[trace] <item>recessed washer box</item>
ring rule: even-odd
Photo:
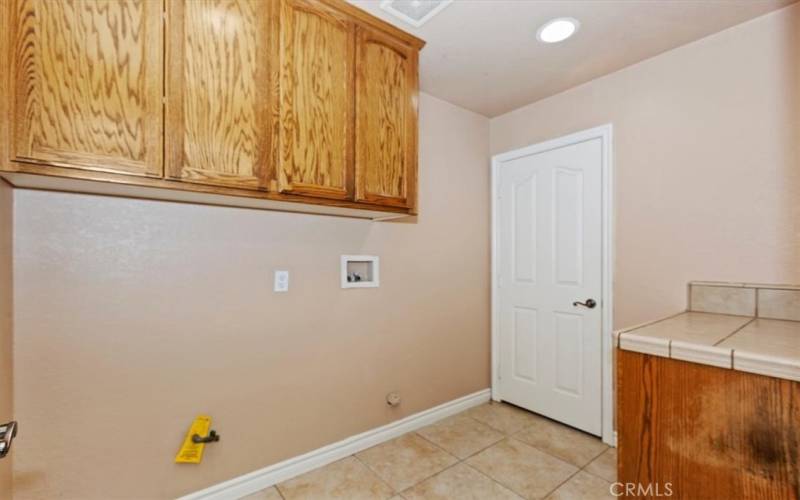
[[[379,257],[366,255],[341,255],[341,288],[370,288],[379,286]]]

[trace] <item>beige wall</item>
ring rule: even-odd
[[[4,423],[13,419],[12,376],[12,314],[13,310],[12,267],[12,248],[13,196],[11,187],[0,179],[0,423]],[[0,461],[0,498],[10,498],[12,485],[11,476],[13,455],[9,455]]]
[[[243,474],[489,386],[489,264],[488,119],[425,95],[421,96],[421,214],[417,223],[374,223],[359,220],[18,190],[15,237],[16,343],[16,411],[24,432],[15,455],[16,498],[171,498]],[[174,456],[194,415],[210,413],[222,440],[208,447],[202,465],[173,465]],[[343,291],[339,286],[339,256],[354,253],[376,254],[381,258],[381,288]],[[277,295],[271,291],[273,269],[291,271],[290,293]],[[399,390],[404,400],[398,409],[388,408],[383,398],[390,390]]]
[[[762,282],[800,282],[800,4],[786,8],[491,120],[491,151],[496,154],[609,122],[613,123],[615,136],[615,325],[619,327],[653,319],[685,308],[687,281],[695,279]]]

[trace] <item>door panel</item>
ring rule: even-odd
[[[356,130],[356,198],[361,201],[393,206],[414,207],[415,203],[417,161],[416,154],[417,130],[417,51],[370,28],[359,28],[357,54],[357,107]]]
[[[536,279],[536,180],[536,173],[532,172],[530,176],[521,180],[515,185],[513,193],[513,211],[511,215],[513,219],[513,253],[512,262],[514,279],[518,282],[535,283]]]
[[[599,302],[601,297],[601,183],[602,147],[600,138],[504,162],[499,165],[498,235],[499,360],[500,392],[503,399],[599,436],[601,429],[601,308],[590,309],[574,306],[573,302],[593,298]]]
[[[281,38],[282,42],[280,135],[281,165],[279,172],[279,189],[284,192],[339,199],[353,199],[353,154],[355,27],[353,22],[344,15],[315,0],[281,0]]]
[[[163,164],[162,137],[163,126],[162,109],[163,65],[162,3],[157,0],[77,0],[72,2],[43,0],[16,0],[12,24],[15,28],[12,62],[14,78],[14,114],[12,159],[86,169],[161,177]]]
[[[578,314],[569,314],[557,312],[554,315],[554,331],[556,342],[555,371],[555,388],[563,392],[577,396],[581,395],[582,381],[582,371],[583,365],[580,361],[583,357],[584,329],[582,316]]]
[[[537,351],[536,347],[537,325],[536,309],[517,307],[513,310],[514,316],[513,329],[514,343],[513,347],[514,351],[514,364],[513,373],[515,377],[532,382],[536,383],[536,370],[538,365],[535,355]]]
[[[169,133],[167,138],[169,161],[167,169],[168,177],[196,183],[251,189],[267,189],[272,171],[273,132],[277,118],[277,86],[273,76],[278,66],[275,3],[256,0],[172,0],[168,3],[170,56],[168,94]]]
[[[559,285],[578,286],[582,283],[582,269],[583,263],[582,252],[584,244],[583,239],[583,212],[582,205],[584,197],[582,184],[583,174],[580,170],[558,167],[553,170],[554,180],[554,218],[555,228],[554,252],[556,268],[556,281]]]

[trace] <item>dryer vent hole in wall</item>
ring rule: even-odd
[[[387,394],[386,399],[387,404],[394,407],[399,405],[401,401],[401,398],[400,393],[395,391],[396,392],[391,392]]]

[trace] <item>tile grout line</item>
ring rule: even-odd
[[[416,431],[412,431],[406,434],[414,434],[450,457],[455,459],[456,461],[443,469],[425,477],[416,482],[410,486],[401,490],[398,494],[416,486],[429,479],[434,477],[460,463],[461,462],[460,458],[451,453],[444,449],[440,446],[426,438],[420,434]],[[442,419],[436,422],[440,422]]]
[[[523,498],[525,497],[509,486],[504,484],[479,470],[465,461],[469,459],[491,447],[496,445],[511,438],[511,434],[507,434],[501,430],[494,427],[471,416],[465,414],[470,410],[466,410],[446,418],[451,418],[458,415],[462,415],[502,435],[501,439],[492,443],[469,455],[463,459],[451,453],[421,434],[417,431],[412,431],[417,435],[449,455],[453,456],[457,461],[453,464],[438,472],[421,480],[413,485],[403,490],[406,491],[460,464],[464,465],[486,477],[494,483],[502,487]],[[446,419],[442,419],[429,425],[431,426]],[[523,426],[524,427],[515,432],[520,432],[527,427]]]
[[[363,465],[379,479],[383,483],[391,489],[394,495],[400,496],[401,498],[405,498],[402,493],[443,472],[462,462],[460,458],[452,454],[416,431],[414,430],[397,437],[396,439],[406,435],[413,434],[417,436],[452,458],[456,459],[456,462],[433,474],[425,477],[405,488],[401,490],[397,490],[379,475],[380,474],[368,464],[355,454],[350,455]],[[433,425],[450,417],[446,417],[428,425]]]
[[[416,431],[411,431],[415,434],[422,439],[435,447],[441,451],[454,458],[458,461],[460,458],[456,456],[452,453],[446,450],[445,449]]]
[[[503,437],[498,440],[493,442],[489,445],[485,446],[464,458],[459,460],[463,462],[475,456],[507,439],[509,437],[505,435],[503,435]]]
[[[459,457],[440,446],[417,431],[414,431],[421,437],[454,457],[461,462],[465,462],[466,460],[499,443],[510,436],[499,430],[468,415],[464,415],[464,416],[477,423],[486,427],[495,432],[499,433],[503,437],[485,446],[463,458]],[[453,415],[454,416],[462,415],[461,413]],[[437,423],[442,421],[440,419]],[[437,425],[435,423],[430,425]]]
[[[581,468],[581,471],[594,477],[602,480],[607,483],[611,484],[612,482],[601,476],[586,469],[589,465],[597,460],[603,455],[613,448],[609,448],[609,449],[599,455],[586,464],[585,466]]]
[[[271,486],[277,493],[282,500],[286,500],[284,495],[280,490],[280,489],[277,482]],[[259,490],[259,492],[265,492],[269,490],[269,488],[266,488],[262,490]]]
[[[545,495],[544,495],[543,499],[547,499],[549,497],[568,482],[574,477],[582,471],[582,469],[578,469],[555,487],[555,488],[550,491]]]
[[[549,457],[576,468],[577,469],[546,494],[543,498],[547,498],[582,471],[607,483],[609,481],[604,478],[585,469],[613,448],[606,447],[580,467],[547,451],[516,437],[514,437],[535,424],[523,425],[513,433],[506,433],[466,413],[470,410],[465,410],[460,413],[441,419],[425,427],[430,427],[447,419],[460,415],[499,434],[501,438],[471,453],[463,458],[457,456],[418,432],[421,429],[408,432],[404,435],[412,434],[426,442],[449,457],[455,459],[455,462],[432,474],[426,476],[401,490],[397,490],[391,485],[370,465],[355,454],[348,455],[361,464],[392,492],[392,496],[396,496],[405,500],[407,497],[403,494],[425,482],[461,464],[476,472],[493,483],[507,490],[520,497],[525,498],[524,494],[518,492],[510,486],[486,473],[466,461],[490,448],[512,440],[531,447]],[[286,500],[285,496],[276,483],[274,487],[281,499]],[[535,413],[522,409],[528,416],[541,417]],[[552,421],[559,425],[564,426],[563,423]]]
[[[602,455],[609,451],[612,447],[607,447],[592,458],[582,466],[578,466],[560,457],[554,455],[550,452],[535,445],[518,438],[516,436],[524,431],[527,427],[521,429],[509,437],[514,439],[519,442],[529,446],[546,455],[552,458],[560,461],[571,466],[576,467],[576,471],[567,477],[553,489],[546,494],[543,498],[547,498],[578,474],[583,471],[590,464],[596,460]],[[562,426],[566,426],[563,423],[544,417],[549,421]],[[586,473],[603,480],[607,482],[605,479],[598,476],[587,471],[585,471]],[[567,426],[566,427],[572,429],[571,427]]]
[[[561,457],[555,455],[547,450],[526,441],[515,436],[523,431],[521,430],[514,435],[509,437],[521,443],[531,447],[545,454],[550,457],[577,468],[581,470],[608,450],[611,447],[608,447],[592,457],[585,465],[581,466],[575,464]]]
[[[353,454],[349,456],[351,456],[354,458],[376,477],[392,491],[394,495],[399,495],[400,491],[397,490],[385,480],[371,467],[364,461],[357,456],[357,454]]]
[[[404,489],[400,492],[397,493],[405,498],[401,493],[406,492],[418,486],[424,482],[437,476],[445,472],[462,463],[457,460],[456,462],[433,474],[424,478],[410,486]]]
[[[504,435],[503,439],[466,458],[470,458],[483,451],[506,440],[512,439],[526,445],[530,446],[540,452],[552,458],[577,468],[577,470],[566,478],[542,498],[546,498],[551,495],[580,472],[584,471],[587,466],[596,460],[602,455],[613,448],[607,447],[592,458],[587,463],[580,467],[552,454],[548,451],[526,442],[514,436],[516,436],[534,424],[524,426],[513,433],[506,433],[489,425],[489,424],[476,419],[473,417],[469,417],[499,432]],[[508,489],[524,498],[524,496],[509,486],[483,473],[479,469],[472,468],[480,472],[496,483]],[[529,414],[546,419],[559,425],[564,426],[565,424],[539,415],[524,409],[521,409]],[[607,480],[585,470],[587,474],[607,482]],[[471,464],[464,462],[468,467]]]
[[[756,317],[752,317],[750,320],[739,327],[729,334],[712,345],[712,347],[716,347],[717,346],[737,333],[753,322],[757,319]]]
[[[520,496],[521,498],[525,498],[525,496],[513,488],[509,485],[505,484],[499,480],[485,473],[476,467],[471,465],[465,461],[464,464],[482,475],[486,477],[491,481],[510,491],[516,495]],[[504,435],[503,439],[497,442],[492,445],[493,446],[508,440],[510,436]],[[475,455],[471,455],[470,458],[473,456]]]
[[[455,415],[461,415],[500,434],[502,437],[498,440],[474,452],[462,459],[454,455],[458,461],[457,463],[436,474],[437,475],[459,464],[462,464],[477,472],[499,486],[524,499],[524,495],[518,492],[509,485],[507,485],[494,478],[467,462],[467,460],[494,446],[510,439],[514,433],[507,433],[466,413],[470,410],[465,411]],[[524,426],[515,432],[519,433],[528,426]],[[430,442],[431,441],[420,434],[420,436]],[[438,447],[435,443],[431,443]]]
[[[494,483],[509,491],[523,499],[526,497],[519,493],[508,485],[506,485],[485,473],[476,467],[473,466],[465,461],[462,461],[461,463],[485,477]],[[507,437],[500,441],[501,442],[507,439]]]
[[[759,317],[759,310],[760,294],[760,290],[759,288],[755,288],[755,318]]]
[[[554,493],[560,488],[581,472],[585,472],[606,482],[608,482],[604,478],[600,478],[594,474],[588,471],[584,471],[586,467],[597,459],[602,455],[610,450],[610,447],[600,453],[590,460],[583,466],[581,467],[568,477],[552,490],[547,493],[543,498],[545,499],[549,497]]]
[[[282,491],[280,490],[279,485],[281,483],[274,483],[272,486],[282,500],[286,500],[286,498]],[[266,488],[262,490],[259,491],[263,492],[268,490],[270,488]],[[314,470],[318,470],[319,468],[320,467],[313,469]],[[283,482],[290,480],[289,479],[286,480],[281,482]]]
[[[585,471],[586,473],[610,483],[612,483],[605,478],[600,476],[599,475],[588,470],[586,470],[588,466],[596,461],[603,455],[610,452],[615,448],[609,447],[607,449],[591,460],[585,465],[581,469],[581,471]]]
[[[474,421],[491,429],[504,435],[505,437],[506,433],[501,430],[494,427],[489,424],[478,419],[470,415],[467,415],[466,412],[470,410],[466,410],[464,413],[464,416]],[[456,415],[460,415],[462,414],[458,414]]]
[[[423,478],[409,486],[401,490],[397,490],[386,482],[376,471],[365,462],[355,455],[352,455],[363,464],[391,489],[395,494],[405,498],[402,493],[447,470],[460,463],[461,463],[461,459],[445,450],[441,447],[424,437],[416,431],[411,431],[394,439],[407,435],[414,434],[450,457],[455,459],[456,461],[445,468]]]
[[[582,467],[576,465],[552,454],[534,445],[517,438],[513,439],[532,448],[548,456],[549,457],[576,468],[576,470],[550,491],[542,498],[546,498],[553,494],[558,489],[569,481],[586,467],[586,466],[608,450],[604,450],[593,458]]]

